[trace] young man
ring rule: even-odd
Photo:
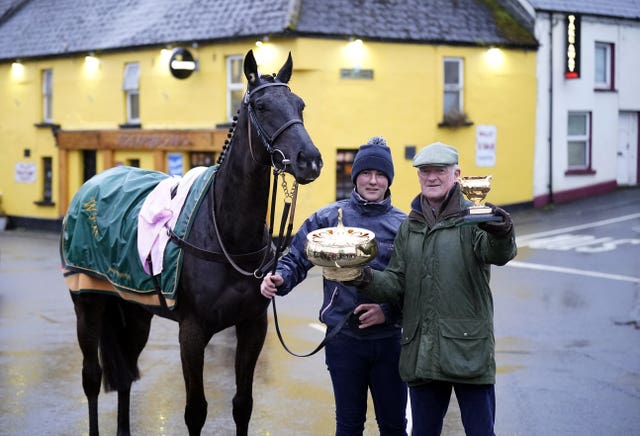
[[[400,378],[398,368],[400,345],[399,306],[375,304],[358,293],[355,288],[338,282],[323,279],[324,297],[319,320],[326,325],[328,333],[351,314],[351,319],[325,345],[325,358],[332,382],[336,407],[336,436],[362,435],[366,418],[367,392],[371,392],[380,436],[406,435],[406,416],[407,388]],[[279,262],[275,275],[267,274],[261,285],[261,292],[267,299],[278,295],[285,295],[306,278],[307,272],[314,265],[305,257],[304,250],[307,234],[317,229],[337,226],[338,208],[343,210],[343,225],[369,229],[375,233],[379,254],[370,264],[372,268],[383,269],[390,258],[396,233],[406,214],[392,206],[389,188],[393,180],[394,170],[391,154],[383,137],[373,137],[359,149],[354,160],[351,177],[355,187],[349,199],[337,201],[317,211],[305,220],[293,239],[290,250]]]
[[[413,434],[423,436],[440,435],[453,388],[460,407],[462,421],[467,435],[493,436],[495,417],[495,340],[493,330],[493,301],[489,285],[490,265],[503,265],[516,256],[515,234],[509,213],[490,204],[494,213],[502,217],[503,221],[460,226],[458,219],[472,203],[463,197],[457,180],[460,174],[457,149],[438,142],[425,147],[414,157],[413,166],[417,167],[421,192],[412,202],[410,215],[398,231],[391,260],[384,271],[373,271],[367,267],[355,282],[364,294],[378,301],[403,305],[403,330],[400,375],[409,385],[413,423]]]

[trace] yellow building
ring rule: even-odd
[[[0,155],[0,189],[3,207],[14,226],[56,228],[71,198],[86,178],[119,163],[179,174],[196,165],[213,165],[226,137],[229,122],[245,88],[241,64],[244,53],[253,48],[262,73],[276,72],[291,51],[294,65],[291,89],[306,101],[305,125],[323,156],[325,166],[319,180],[300,188],[296,225],[311,212],[351,190],[350,165],[357,147],[376,135],[384,136],[392,150],[396,175],[392,188],[394,204],[405,211],[418,191],[417,176],[410,160],[415,152],[431,142],[441,141],[458,147],[463,175],[493,175],[490,201],[501,204],[530,203],[533,198],[533,166],[536,95],[536,42],[528,31],[494,2],[452,1],[450,9],[436,9],[419,1],[409,1],[393,10],[369,11],[345,10],[337,19],[330,9],[335,1],[319,2],[285,2],[216,2],[214,6],[183,0],[181,20],[168,20],[176,2],[139,0],[138,21],[123,21],[127,11],[111,11],[115,16],[90,15],[87,8],[106,2],[88,1],[78,8],[73,1],[61,0],[53,12],[45,0],[28,0],[0,20]],[[243,4],[263,4],[278,17],[256,11],[247,17],[241,13]],[[38,22],[46,13],[49,25],[27,27],[25,21]],[[210,23],[236,23],[227,29],[217,28]],[[237,9],[219,7],[217,3],[239,4]],[[370,9],[383,8],[381,2],[371,2]],[[428,28],[436,21],[445,30]],[[82,26],[72,26],[83,15]],[[23,42],[14,44],[19,31]]]

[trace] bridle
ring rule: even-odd
[[[290,242],[297,195],[297,181],[292,189],[288,189],[284,175],[287,166],[291,162],[282,151],[274,147],[274,143],[280,135],[290,127],[296,124],[303,124],[301,119],[295,118],[286,122],[271,134],[268,134],[258,119],[251,104],[251,98],[256,92],[271,86],[284,86],[290,89],[286,83],[278,82],[269,82],[258,86],[251,91],[247,90],[243,99],[243,104],[247,109],[249,116],[247,124],[249,149],[252,159],[260,165],[266,165],[273,168],[274,180],[271,201],[270,223],[267,242],[263,248],[252,253],[241,255],[232,255],[227,251],[220,232],[215,211],[215,187],[212,185],[212,194],[211,211],[213,227],[222,253],[209,251],[195,246],[176,235],[172,230],[168,229],[171,240],[191,254],[204,260],[217,262],[226,261],[239,273],[245,276],[252,276],[258,279],[263,278],[266,271],[270,268],[275,272],[278,257]],[[272,242],[274,223],[277,188],[277,177],[282,174],[282,184],[285,195],[285,201],[280,230],[279,244],[275,247]],[[254,156],[251,129],[252,124],[255,128],[257,133],[270,157],[270,165],[257,162]],[[257,268],[252,271],[246,270],[238,265],[234,258],[244,258],[262,253],[262,258]],[[280,163],[273,157],[278,153],[281,157]],[[287,226],[287,232],[286,237],[283,233]],[[214,185],[216,180],[214,176]]]
[[[263,144],[270,156],[272,167],[279,172],[283,172],[290,161],[281,150],[275,148],[273,145],[277,138],[292,125],[299,124],[303,124],[302,120],[297,117],[286,122],[271,134],[268,134],[258,119],[251,103],[251,98],[256,92],[268,87],[277,86],[283,86],[290,90],[288,84],[280,82],[269,82],[258,86],[252,90],[247,90],[243,99],[243,103],[247,108],[249,119],[247,124],[248,132],[249,150],[253,159],[253,152],[251,126],[254,125],[257,133]],[[282,167],[278,167],[277,163],[274,158],[277,152],[282,158],[281,163]]]

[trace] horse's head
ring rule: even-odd
[[[248,87],[243,103],[247,109],[250,117],[248,121],[258,134],[274,168],[292,174],[298,183],[305,184],[317,179],[323,164],[320,153],[313,143],[303,124],[302,113],[305,105],[302,99],[292,92],[287,84],[292,74],[292,60],[290,52],[286,62],[275,76],[259,76],[257,64],[251,49],[244,58],[244,73],[248,81]]]

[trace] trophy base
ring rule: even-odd
[[[334,281],[350,281],[355,279],[361,274],[362,268],[360,267],[323,267],[323,274],[324,278]]]
[[[492,209],[490,207],[482,206],[477,207],[472,207],[466,210],[458,220],[456,224],[458,226],[471,225],[475,225],[480,223],[489,222],[503,222],[503,217],[492,213]]]

